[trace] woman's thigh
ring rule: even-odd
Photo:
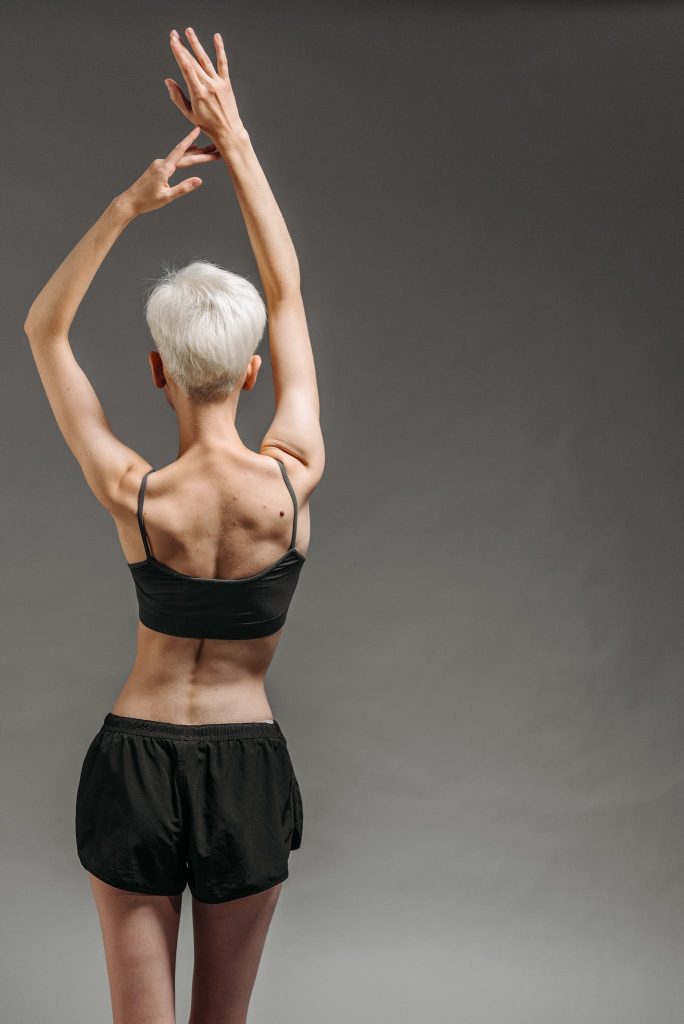
[[[125,891],[105,883],[89,873],[90,882],[97,909],[103,938],[114,1024],[175,1024],[175,965],[182,896],[152,896]]]
[[[219,1021],[240,1024],[246,1020],[248,1007],[267,934],[282,887],[282,881],[262,892],[220,903],[211,904],[192,899],[194,946],[194,965],[192,991],[192,1006],[189,1024],[215,1024]]]

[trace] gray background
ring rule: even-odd
[[[136,614],[130,578],[110,519],[93,498],[55,425],[22,333],[23,317],[37,291],[110,200],[190,128],[168,101],[163,76],[179,77],[166,42],[171,27],[223,32],[241,112],[297,245],[320,386],[328,470],[312,502],[311,557],[266,686],[287,736],[303,793],[306,826],[270,932],[252,1001],[251,1021],[506,1024],[674,1024],[683,1018],[684,883],[681,469],[683,4],[671,3],[365,3],[11,4],[3,30],[5,441],[3,516],[2,905],[3,1018],[16,1024],[107,1024],[111,1014],[98,921],[73,837],[73,803],[82,757],[132,664]],[[210,165],[201,192],[133,223],[107,258],[73,324],[72,343],[117,432],[156,465],[175,458],[173,413],[149,382],[142,292],[168,263],[205,257],[258,281],[239,209],[223,165]],[[256,447],[273,411],[267,371],[256,393],[243,396],[238,420],[247,442]],[[192,928],[185,902],[178,966],[178,1021],[187,1020]]]

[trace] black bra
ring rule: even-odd
[[[139,491],[137,517],[147,557],[143,561],[127,563],[133,578],[137,595],[140,621],[151,630],[175,636],[203,639],[246,639],[267,636],[279,630],[284,624],[305,558],[295,547],[297,524],[297,499],[284,465],[276,458],[295,507],[290,547],[277,561],[253,575],[236,579],[208,578],[190,576],[174,570],[155,559],[151,552],[143,520],[143,505],[147,477],[152,470],[147,471],[142,478]]]

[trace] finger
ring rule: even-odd
[[[205,72],[212,77],[217,74],[210,59],[206,52],[202,46],[197,35],[191,26],[186,29],[186,35],[188,38],[199,63]]]
[[[184,159],[188,156],[197,154],[201,155],[220,156],[222,155],[213,142],[209,144],[201,147],[193,144],[186,150],[184,156],[180,159]],[[180,166],[180,162],[179,164],[176,166]]]
[[[184,115],[190,117],[192,113],[192,107],[190,102],[183,92],[174,80],[170,79],[164,79],[171,99]]]
[[[165,158],[165,163],[175,167],[178,161],[186,151],[200,132],[199,126],[195,126],[169,153]]]
[[[168,203],[176,199],[191,192],[196,191],[202,184],[202,178],[194,177],[185,180],[177,185],[169,188],[168,197]]]
[[[204,163],[214,161],[221,158],[221,154],[218,152],[212,152],[210,153],[195,153],[191,154],[187,153],[178,160],[176,167],[179,169],[199,163]]]
[[[229,78],[227,57],[225,51],[223,41],[220,33],[215,33],[214,38],[214,42],[216,53],[217,70],[220,77],[226,80]]]
[[[192,89],[193,86],[198,87],[210,80],[204,71],[183,44],[178,33],[174,31],[170,37],[170,42],[172,50],[186,81],[188,88]]]

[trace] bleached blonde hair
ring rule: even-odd
[[[266,307],[257,289],[245,278],[203,259],[197,259],[182,268],[165,268],[162,276],[148,292],[145,304],[145,317],[156,348],[169,375],[188,396],[199,401],[212,401],[227,397],[244,378],[251,357],[255,352],[263,335],[267,320]]]

